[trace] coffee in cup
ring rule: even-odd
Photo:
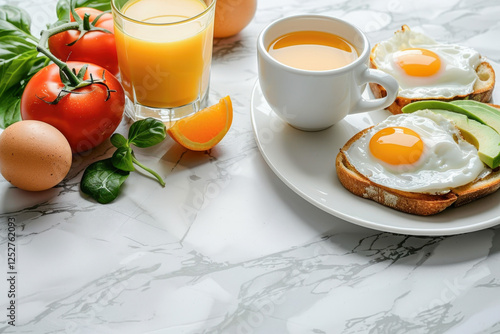
[[[259,82],[265,99],[276,114],[291,125],[301,130],[314,131],[325,129],[338,122],[350,113],[356,113],[386,108],[395,100],[399,87],[395,79],[382,71],[368,68],[370,45],[367,38],[358,28],[340,19],[323,15],[297,15],[280,19],[270,24],[260,33],[257,44]],[[368,82],[380,84],[387,90],[387,96],[379,99],[366,99],[361,96]],[[314,47],[318,47],[314,52]]]
[[[320,31],[297,31],[291,32],[279,37],[271,43],[267,50],[272,57],[284,64],[299,69],[315,71],[326,70],[330,70],[343,67],[349,64],[358,58],[358,51],[348,41],[334,34]]]

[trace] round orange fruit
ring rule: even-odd
[[[257,0],[217,0],[215,13],[214,30],[214,38],[223,38],[235,35],[248,25],[254,16],[257,8]]]

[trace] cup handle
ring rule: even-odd
[[[397,96],[399,88],[398,82],[390,75],[382,71],[366,67],[358,73],[356,80],[359,86],[372,82],[382,85],[388,94],[384,97],[376,99],[364,99],[360,96],[351,113],[356,113],[386,108],[393,103]]]

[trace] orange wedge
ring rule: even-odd
[[[228,131],[232,123],[233,113],[231,98],[227,96],[219,100],[218,103],[203,109],[191,116],[182,119],[178,121],[171,127],[166,132],[179,144],[188,149],[195,151],[204,151],[212,148],[221,141]]]

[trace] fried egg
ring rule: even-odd
[[[434,194],[445,194],[452,188],[466,184],[475,180],[484,170],[484,164],[480,161],[476,147],[461,138],[459,131],[452,122],[440,115],[427,110],[422,110],[414,113],[393,115],[370,129],[346,150],[345,154],[350,163],[360,173],[376,184],[395,189],[411,192]]]
[[[439,43],[425,35],[411,30],[406,26],[401,30],[396,32],[391,39],[381,42],[373,49],[372,60],[377,68],[393,76],[398,82],[400,86],[399,96],[410,98],[449,98],[460,95],[466,95],[473,92],[475,82],[479,79],[476,70],[482,60],[480,54],[471,48],[459,45]]]

